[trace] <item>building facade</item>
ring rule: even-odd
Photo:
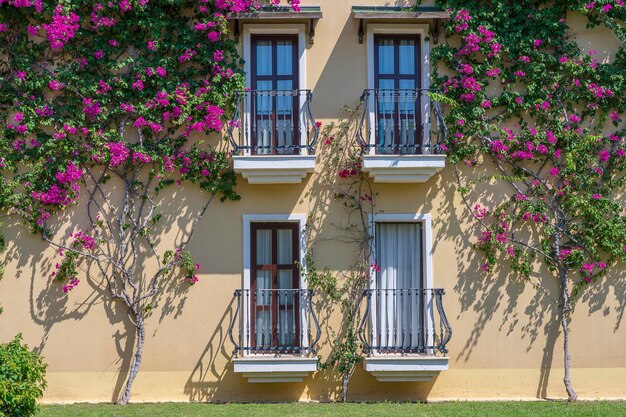
[[[212,204],[190,248],[203,267],[198,284],[188,291],[166,293],[150,318],[142,368],[134,386],[134,401],[327,401],[339,398],[342,380],[333,369],[317,370],[319,354],[324,361],[330,351],[334,333],[341,330],[343,317],[338,308],[308,287],[307,267],[327,268],[341,280],[357,262],[359,242],[344,238],[353,220],[327,183],[328,175],[338,178],[329,148],[315,123],[334,124],[345,115],[342,105],[356,108],[355,127],[346,137],[363,150],[361,164],[370,181],[376,208],[366,215],[371,240],[372,276],[360,305],[359,342],[365,357],[350,379],[348,400],[528,399],[565,396],[562,384],[562,344],[554,302],[519,281],[506,268],[487,276],[480,269],[480,255],[471,248],[476,226],[458,199],[453,171],[436,141],[437,108],[429,99],[430,47],[444,39],[441,23],[448,13],[424,4],[417,13],[376,3],[322,0],[315,4],[304,2],[301,13],[283,11],[261,12],[232,19],[232,31],[240,46],[248,83],[228,134],[242,201]],[[45,401],[109,401],[118,397],[131,358],[122,354],[134,340],[125,336],[124,313],[100,296],[96,285],[82,285],[67,298],[56,298],[48,282],[53,251],[16,225],[9,225],[8,242],[20,241],[20,250],[9,248],[5,278],[0,281],[0,292],[6,311],[0,318],[0,339],[6,339],[21,331],[28,343],[40,351],[50,365]],[[616,276],[581,300],[574,313],[572,340],[573,382],[581,398],[626,398],[626,336],[621,326],[625,298],[622,277]],[[167,215],[181,219],[202,201],[199,192],[172,190],[167,196]],[[598,28],[577,38],[583,48],[611,55],[618,47]],[[571,25],[584,31],[584,20],[570,15]],[[178,238],[173,231],[164,233],[163,240]]]

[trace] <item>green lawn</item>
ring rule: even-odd
[[[195,404],[183,403],[135,404],[124,406],[79,404],[75,405],[43,405],[37,417],[79,417],[86,416],[93,417],[193,417],[197,416],[228,417],[242,416],[247,417],[361,417],[414,417],[527,417],[626,417],[626,402],[583,402],[572,404],[561,402],[451,402],[430,404],[392,403],[310,404],[291,403],[285,404]]]

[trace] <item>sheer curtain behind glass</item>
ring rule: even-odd
[[[377,223],[376,228],[376,249],[377,263],[381,270],[377,274],[377,289],[374,300],[377,306],[376,329],[376,335],[378,343],[382,350],[404,350],[419,351],[423,345],[422,338],[422,295],[419,291],[422,287],[421,241],[421,223]]]
[[[296,341],[297,327],[296,295],[294,291],[294,277],[292,268],[294,257],[293,228],[268,229],[256,229],[256,260],[257,271],[256,275],[255,318],[255,339],[257,348],[263,350],[279,347],[293,346]],[[276,254],[273,253],[274,235],[276,240]]]
[[[418,70],[416,66],[416,53],[417,45],[415,39],[379,37],[376,44],[378,60],[377,68],[378,84],[377,102],[378,112],[378,142],[380,149],[380,153],[414,153],[417,134],[416,101],[416,94]]]
[[[292,346],[296,336],[296,326],[294,302],[294,291],[284,291],[294,289],[293,280],[293,271],[290,269],[278,269],[278,317],[277,326],[278,344],[283,347],[288,346]],[[278,262],[279,265],[289,265],[293,263],[293,252],[292,231],[289,229],[279,229],[277,234]]]
[[[275,36],[270,36],[264,39],[254,37],[254,56],[256,63],[252,66],[255,72],[252,77],[255,82],[253,86],[256,95],[254,103],[255,109],[253,119],[253,135],[256,142],[256,153],[261,154],[289,154],[294,153],[294,148],[298,116],[294,109],[295,98],[293,90],[297,88],[295,61],[296,43],[295,39],[281,39]]]
[[[271,292],[272,284],[272,271],[268,269],[262,270],[258,268],[256,279],[255,309],[256,313],[255,333],[257,348],[270,348],[272,337],[272,331],[271,327],[272,321],[272,296]],[[272,231],[259,229],[256,233],[256,247],[257,251],[256,255],[257,263],[259,266],[272,264],[272,247],[271,243],[272,235]]]

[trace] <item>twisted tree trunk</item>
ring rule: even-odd
[[[561,325],[563,332],[564,367],[564,377],[563,381],[568,395],[568,401],[572,402],[577,400],[577,394],[572,385],[570,377],[570,362],[569,339],[569,322],[571,310],[571,300],[567,285],[567,270],[563,268],[560,268],[561,300],[561,308],[560,313]]]
[[[348,372],[344,372],[342,378],[342,388],[341,401],[345,403],[347,400],[348,387],[350,378],[350,373]]]
[[[130,401],[132,385],[141,365],[142,360],[143,348],[145,340],[145,327],[143,321],[140,317],[136,322],[136,331],[137,341],[136,341],[134,353],[125,387],[122,394],[117,402],[118,405],[125,405]]]

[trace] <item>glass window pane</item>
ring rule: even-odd
[[[296,336],[295,317],[295,312],[293,308],[287,308],[279,311],[278,330],[279,341],[278,342],[280,347],[290,347],[294,346],[295,336]]]
[[[272,231],[270,230],[264,230],[260,229],[262,230],[257,230],[256,249],[257,265],[268,265],[272,263],[272,243],[271,245]]]
[[[286,41],[277,41],[277,75],[293,75],[293,41],[290,40]]]
[[[278,264],[292,264],[293,260],[293,253],[292,230],[290,229],[279,229],[277,233],[278,240],[277,244],[278,248]]]
[[[257,271],[256,282],[256,306],[266,306],[270,304],[271,292],[272,285],[271,280],[271,271],[267,270]]]
[[[272,91],[272,81],[257,81],[256,104],[256,108],[255,108],[257,115],[266,115],[271,113],[273,106],[273,97],[271,93],[265,91]]]
[[[272,46],[271,41],[267,40],[260,40],[256,42],[256,75],[263,76],[272,74]]]
[[[286,112],[291,114],[291,110],[293,106],[294,97],[292,93],[292,80],[277,80],[277,90],[280,90],[276,94],[276,102],[277,112],[279,112],[279,116]]]
[[[417,99],[417,94],[415,90],[415,81],[412,79],[403,79],[399,81],[399,88],[405,91],[400,91],[398,94],[398,105],[401,115],[408,113],[414,114],[415,110],[415,103]]]
[[[377,290],[376,300],[378,333],[380,337],[380,345],[387,348],[419,350],[423,347],[422,326],[423,308],[421,286],[421,225],[417,223],[377,223],[376,228],[376,251],[377,263],[381,270],[377,274]]]
[[[292,270],[279,270],[278,273],[278,288],[281,289],[292,289],[294,288],[293,283],[293,279]]]
[[[405,289],[421,287],[421,258],[420,223],[377,223],[376,228],[376,247],[377,265],[381,268],[378,274],[378,289]]]
[[[399,74],[408,74],[410,75],[415,74],[416,69],[415,66],[415,40],[405,40],[400,40],[399,51]]]
[[[271,318],[270,311],[265,310],[261,310],[257,312],[255,325],[256,347],[259,348],[266,348],[266,349],[271,347]]]
[[[394,41],[391,39],[380,39],[378,43],[378,68],[379,74],[394,74]]]

